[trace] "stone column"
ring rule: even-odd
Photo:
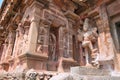
[[[63,55],[63,35],[64,27],[62,25],[59,29],[59,54],[61,58]]]
[[[32,8],[32,10],[28,15],[30,16],[29,20],[31,20],[28,36],[28,47],[26,51],[27,52],[25,52],[19,56],[18,56],[21,64],[24,69],[30,69],[32,68],[38,70],[47,70],[47,64],[48,56],[47,54],[43,55],[44,54],[39,54],[39,51],[38,53],[36,49],[37,47],[37,43],[39,42],[37,42],[39,30],[38,30],[40,26],[41,28],[40,24],[42,20],[40,19],[43,19],[39,13],[42,13],[42,9],[40,9],[44,6],[40,6],[42,5],[38,3],[40,2],[34,1],[30,7],[31,10]],[[43,45],[44,47],[47,45]]]
[[[38,31],[38,27],[40,27],[40,18],[42,17],[41,14],[37,14],[40,13],[42,13],[42,9],[43,5],[40,3],[36,1],[35,1],[31,4],[30,9],[33,9],[30,14],[31,18],[30,16],[31,22],[30,27],[28,35],[28,50],[26,50],[30,53],[35,53],[36,51],[35,52],[37,44]]]
[[[73,40],[72,42],[73,38],[73,30],[72,32],[73,28],[73,23],[75,22],[71,19],[68,19],[68,44],[69,42],[68,53],[70,54],[70,58],[74,59],[73,58],[73,54],[74,56],[73,51]]]
[[[28,36],[28,50],[26,50],[30,53],[35,53],[37,41],[38,31],[39,24],[39,20],[37,20],[37,17],[34,17],[31,21],[30,28]]]

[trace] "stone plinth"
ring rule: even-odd
[[[89,75],[90,76],[86,75],[82,75],[71,73],[61,73],[57,75],[52,77],[50,80],[119,80],[120,78],[120,77],[104,76],[100,76],[92,75],[93,76]]]
[[[70,67],[77,66],[78,65],[76,61],[71,58],[61,58],[59,61],[58,72],[62,72],[63,71],[67,72],[70,71]]]
[[[29,53],[24,53],[26,54],[23,54],[19,56],[20,62],[25,69],[31,69],[42,70],[46,70],[47,68],[46,69],[46,64],[48,57],[45,55],[35,54],[37,53],[33,54]]]
[[[58,62],[56,61],[48,61],[47,64],[47,70],[50,71],[57,71],[58,66]]]
[[[92,68],[84,67],[72,67],[71,69],[71,73],[75,73],[81,75],[94,76],[109,76],[110,74],[109,70],[101,69]]]

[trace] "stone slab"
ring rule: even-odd
[[[105,69],[98,69],[94,68],[82,67],[79,66],[75,67],[71,67],[71,73],[75,73],[81,75],[92,75],[101,76],[110,75],[110,71],[109,71]]]

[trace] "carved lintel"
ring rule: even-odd
[[[99,7],[96,8],[88,13],[88,17],[94,17],[98,15],[99,15]]]
[[[64,23],[57,18],[55,18],[52,22],[51,26],[56,27],[64,26]]]
[[[66,17],[71,19],[74,20],[78,20],[79,18],[79,16],[72,12],[71,11],[67,11],[65,14]]]
[[[51,25],[51,22],[49,20],[45,19],[40,19],[40,25]]]

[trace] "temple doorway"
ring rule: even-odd
[[[120,45],[120,21],[116,23],[115,22],[116,27],[116,31],[118,39],[119,47]]]
[[[59,43],[58,44],[59,37],[59,33],[58,32],[59,28],[57,27],[52,27],[50,28],[49,39],[49,60],[53,61],[57,61],[58,60],[59,50],[59,45],[58,47]]]

